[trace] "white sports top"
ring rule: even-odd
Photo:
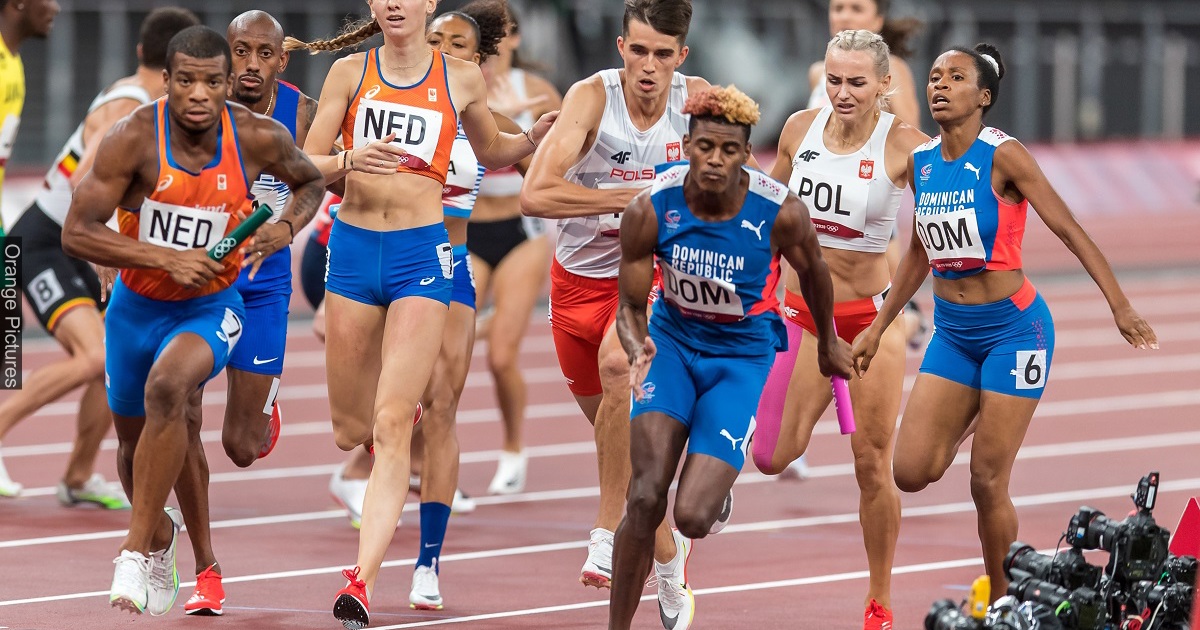
[[[625,99],[619,70],[610,69],[599,72],[606,92],[606,103],[594,143],[584,155],[565,175],[565,180],[593,189],[618,188],[642,188],[650,186],[656,177],[655,165],[683,160],[682,139],[686,135],[690,117],[681,113],[688,95],[686,77],[676,71],[669,88],[667,106],[661,118],[645,131],[638,130],[631,120]],[[620,213],[558,220],[559,234],[556,247],[556,259],[564,269],[577,275],[594,278],[613,278],[618,275],[620,256],[619,226]]]
[[[508,197],[518,195],[524,179],[514,166],[509,166],[501,169],[486,171],[478,189],[478,196],[485,197]],[[526,81],[525,71],[519,68],[510,68],[509,79],[516,97],[523,100],[527,98]],[[531,111],[525,110],[512,119],[522,129],[528,129],[532,127],[535,121]]]
[[[895,119],[892,113],[881,112],[871,137],[859,150],[847,155],[835,154],[824,145],[823,134],[833,110],[826,106],[817,115],[794,154],[789,188],[799,196],[808,209],[822,247],[874,253],[884,252],[891,236],[903,193],[888,176],[885,162],[887,137]]]
[[[86,115],[62,148],[45,177],[43,185],[36,196],[35,201],[47,215],[61,226],[64,222],[71,204],[73,189],[70,180],[85,152],[83,133],[86,120]],[[88,114],[102,106],[117,100],[130,99],[142,104],[152,102],[150,96],[142,87],[135,85],[121,85],[110,89],[96,96],[88,108]]]

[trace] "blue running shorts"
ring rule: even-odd
[[[425,297],[448,305],[452,290],[452,250],[444,224],[438,223],[409,229],[380,232],[349,225],[343,221],[335,221],[329,238],[326,271],[326,290],[364,304],[387,307],[393,302],[402,298],[416,296]]]
[[[688,452],[708,455],[726,462],[740,472],[745,460],[747,434],[752,433],[759,400],[775,357],[774,351],[756,356],[708,356],[688,349],[665,335],[652,330],[651,335],[657,350],[642,386],[646,393],[641,401],[632,400],[630,417],[635,421],[638,416],[650,412],[660,412],[684,424],[689,430]]]
[[[453,261],[453,286],[450,301],[462,304],[472,309],[476,309],[476,289],[470,257],[466,245],[462,244],[452,247]]]
[[[290,286],[288,291],[238,291],[244,303],[245,315],[245,325],[241,340],[234,348],[227,367],[252,373],[273,376],[282,375],[286,343],[290,295]]]
[[[151,368],[167,345],[180,334],[192,333],[202,337],[208,344],[213,354],[213,368],[206,381],[216,376],[226,365],[242,333],[245,318],[242,300],[237,291],[229,288],[213,294],[181,301],[164,301],[147,298],[128,289],[119,278],[114,284],[105,319],[105,374],[109,404],[114,414],[131,417],[145,417],[145,385]]]
[[[1055,338],[1053,319],[1046,303],[1027,279],[1025,285],[1012,296],[1001,301],[979,305],[955,304],[935,297],[934,329],[919,372],[932,374],[975,389],[1037,399],[1043,394],[1052,360]]]

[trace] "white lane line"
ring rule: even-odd
[[[1177,447],[1188,447],[1200,444],[1200,431],[1060,443],[1023,447],[1018,453],[1017,460],[1029,460],[1106,453],[1117,453]],[[599,497],[599,487],[579,487],[499,496],[482,496],[475,499],[479,506],[541,502]],[[345,518],[345,511],[338,509],[217,521],[209,525],[213,529],[221,529]],[[0,549],[19,548],[125,537],[127,530],[108,531],[0,541]],[[810,466],[809,477],[816,478],[850,476],[854,474],[853,463]],[[776,479],[748,468],[737,478],[736,485],[741,486],[772,482]],[[337,465],[291,469],[296,473],[279,476],[296,477],[305,472],[312,474],[331,474]],[[952,466],[969,465],[970,452],[960,452],[953,461]],[[251,474],[247,471],[223,473],[226,477],[214,477],[212,481],[216,483],[245,479],[233,479],[228,476]],[[403,512],[417,512],[420,504],[411,502],[404,505]]]
[[[1016,506],[1037,506],[1127,496],[1130,490],[1129,485],[1122,485],[1012,497]],[[518,556],[586,548],[587,541],[564,542],[442,555],[441,563]],[[857,521],[858,512],[843,514],[730,525],[721,535],[733,533],[808,527]],[[222,578],[225,583],[256,582],[288,578],[340,573],[344,567],[336,566],[227,577]],[[975,507],[970,501],[908,508],[902,510],[902,518],[915,518],[924,516],[974,512]],[[108,591],[87,592],[0,601],[0,607],[68,600],[108,595]],[[1159,492],[1191,491],[1200,488],[1200,477],[1161,482]],[[383,562],[382,568],[410,567],[415,564],[416,558]],[[736,591],[723,589],[748,589],[750,585],[701,590],[706,594]],[[970,566],[940,563],[928,563],[909,566],[950,568],[954,566]],[[866,571],[859,571],[840,575],[866,576]],[[916,569],[900,567],[896,571],[917,573]],[[195,582],[185,582],[180,587],[192,587]],[[440,623],[454,622],[454,620],[436,620]],[[402,625],[394,628],[419,626]],[[587,602],[584,606],[598,605]]]

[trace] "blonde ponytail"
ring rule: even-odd
[[[303,49],[307,49],[314,55],[320,52],[332,52],[341,50],[348,47],[356,46],[382,31],[380,26],[374,18],[351,24],[346,27],[340,35],[328,40],[318,40],[311,42],[305,42],[293,37],[286,37],[284,41],[284,49],[288,51]]]

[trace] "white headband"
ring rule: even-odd
[[[980,56],[990,64],[999,77],[1000,72],[999,65],[997,61],[991,56],[980,52]]]

